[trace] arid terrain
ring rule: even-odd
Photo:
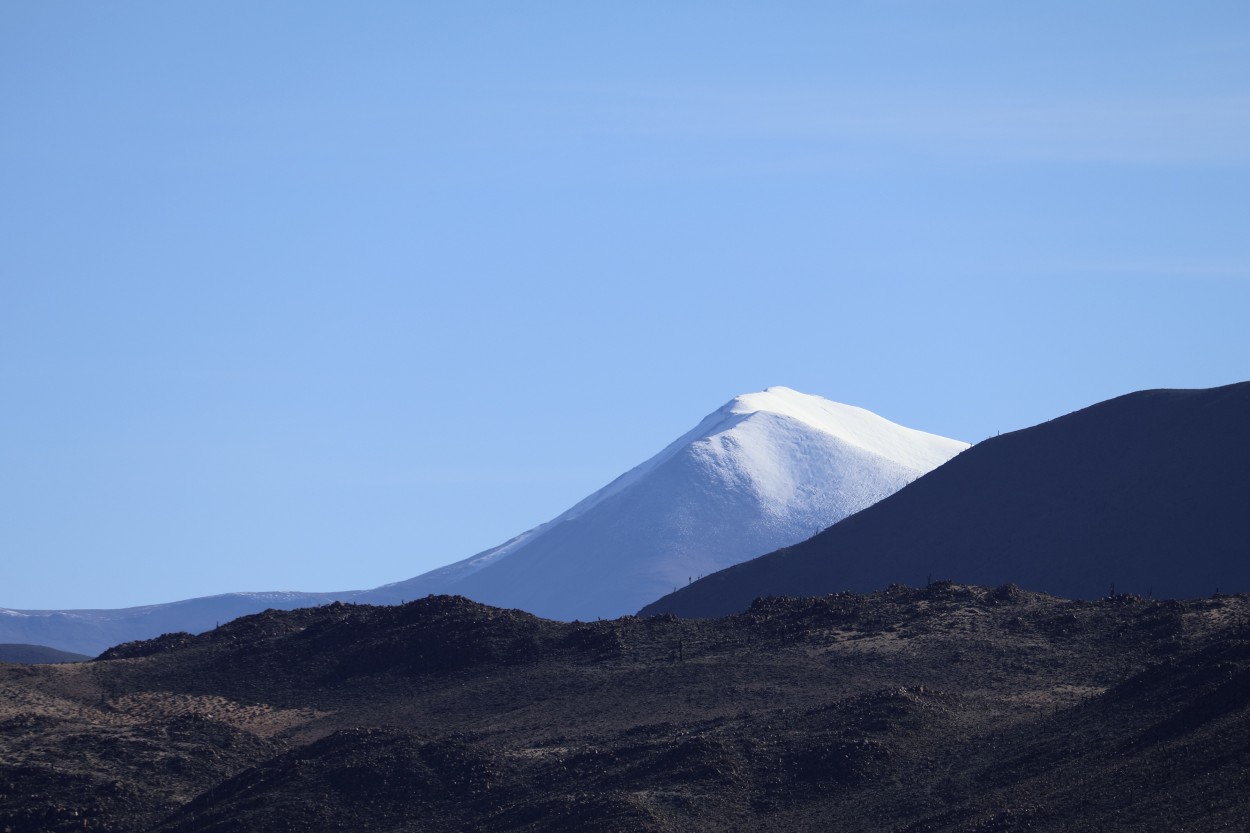
[[[1242,831],[1250,811],[1250,597],[1226,596],[1179,602],[1120,595],[1096,601],[1068,601],[1007,587],[982,588],[940,582],[926,588],[758,601],[746,613],[722,619],[680,620],[669,616],[564,624],[440,595],[397,607],[335,605],[246,617],[199,636],[177,635],[117,647],[92,663],[0,666],[0,830],[15,833],[66,831],[720,831],[1203,831]]]

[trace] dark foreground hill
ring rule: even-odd
[[[35,664],[85,661],[92,658],[86,655],[73,653],[41,645],[5,643],[0,645],[0,662]]]
[[[1150,390],[1122,396],[1048,422],[982,442],[897,493],[800,544],[715,573],[642,609],[644,614],[668,612],[681,616],[716,616],[743,610],[760,595],[803,595],[882,587],[894,582],[923,584],[931,577],[989,586],[1012,581],[1023,587],[1072,598],[1097,598],[1114,589],[1178,599],[1250,589],[1250,382],[1203,390]]]
[[[331,606],[250,616],[199,636],[177,635],[117,647],[97,662],[54,666],[0,666],[0,830],[189,833],[249,831],[873,831],[904,833],[972,831],[1241,831],[1250,809],[1250,596],[1175,602],[1119,596],[1098,601],[1067,601],[1006,587],[987,589],[938,583],[925,589],[759,601],[742,615],[717,620],[637,619],[565,624],[437,596],[397,607]]]

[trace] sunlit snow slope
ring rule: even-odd
[[[519,608],[547,617],[567,620],[622,616],[696,578],[805,539],[890,494],[959,453],[967,444],[896,425],[870,412],[779,386],[734,398],[668,447],[556,518],[493,549],[421,576],[362,594],[361,601],[394,601],[438,593],[456,593],[493,605]]]

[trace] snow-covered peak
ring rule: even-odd
[[[376,589],[379,598],[412,598],[434,592],[459,593],[479,601],[565,619],[621,615],[697,575],[703,575],[802,540],[899,489],[962,451],[967,444],[900,426],[865,410],[780,387],[734,397],[668,446],[557,517],[494,548],[414,578]]]
[[[943,463],[964,447],[965,443],[898,425],[865,409],[836,402],[781,386],[772,386],[763,391],[737,396],[720,410],[725,414],[748,415],[761,412],[774,413],[794,419],[856,447],[914,469],[928,471]]]

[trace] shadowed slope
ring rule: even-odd
[[[1250,382],[1203,390],[1150,390],[1126,395],[1042,424],[980,443],[896,494],[804,542],[716,573],[644,608],[643,613],[669,612],[685,616],[713,616],[744,610],[755,597],[877,589],[894,582],[923,585],[929,577],[992,585],[1013,582],[1027,588],[1083,599],[1105,595],[1110,588],[1169,597],[1204,596],[1250,589]]]

